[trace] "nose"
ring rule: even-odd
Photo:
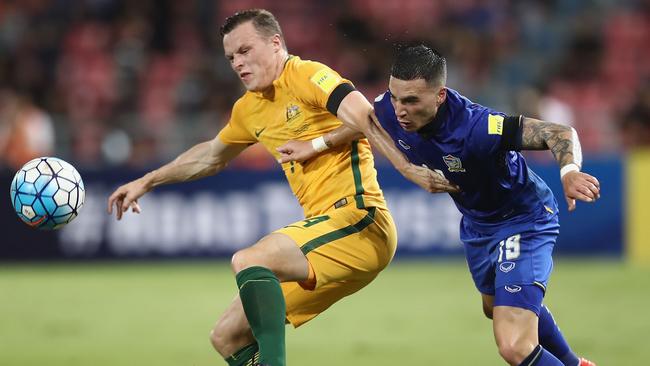
[[[400,117],[405,117],[407,114],[406,109],[405,109],[403,104],[398,101],[396,102],[395,103],[395,111],[397,116]]]
[[[234,55],[232,60],[231,64],[234,70],[239,71],[240,71],[243,66],[243,58],[239,55]]]

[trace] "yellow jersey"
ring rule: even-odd
[[[253,144],[259,142],[277,159],[281,156],[275,149],[290,140],[311,140],[341,126],[342,122],[327,110],[327,102],[333,90],[341,84],[350,82],[325,65],[320,63],[301,59],[296,56],[290,56],[280,76],[273,83],[274,91],[264,93],[247,91],[233,106],[230,120],[218,135],[224,144]],[[285,163],[282,167],[291,188],[303,209],[306,217],[319,215],[337,206],[355,203],[359,208],[370,207],[386,208],[384,197],[377,180],[373,157],[367,138],[332,148],[303,163]]]

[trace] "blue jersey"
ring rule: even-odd
[[[536,174],[529,169],[523,156],[518,151],[506,151],[501,146],[504,127],[504,114],[472,102],[452,89],[447,88],[447,97],[432,122],[434,130],[427,134],[406,131],[399,125],[388,91],[376,98],[374,105],[375,112],[381,125],[390,135],[398,149],[402,151],[412,163],[425,166],[431,169],[441,171],[447,179],[460,187],[462,192],[450,195],[463,215],[464,220],[479,227],[490,227],[534,220],[538,217],[557,213],[557,204],[550,189]]]

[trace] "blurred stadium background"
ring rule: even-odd
[[[574,125],[579,132],[585,156],[585,170],[601,179],[603,199],[569,214],[562,199],[558,170],[549,152],[526,156],[560,198],[562,231],[556,250],[556,265],[547,300],[576,351],[603,365],[647,365],[650,290],[650,192],[650,1],[644,0],[438,0],[238,1],[0,0],[0,182],[7,195],[0,209],[0,365],[220,365],[207,340],[209,329],[237,290],[227,265],[229,253],[302,216],[273,159],[253,146],[220,176],[184,185],[164,187],[142,200],[143,214],[117,222],[105,213],[107,195],[118,185],[168,161],[193,144],[212,138],[227,121],[231,104],[244,92],[223,55],[217,26],[235,10],[259,6],[271,10],[281,22],[290,53],[326,63],[351,80],[370,100],[385,89],[394,44],[417,39],[431,43],[449,58],[449,85],[476,101],[501,110]],[[388,365],[405,364],[500,365],[488,321],[482,318],[479,300],[465,266],[458,237],[458,214],[448,196],[429,196],[396,174],[381,157],[376,157],[379,177],[398,225],[401,243],[395,263],[367,289],[339,304],[302,329],[287,331],[290,365]],[[59,156],[75,165],[85,180],[88,198],[79,218],[58,232],[34,231],[18,221],[9,204],[9,184],[16,169],[35,156]]]

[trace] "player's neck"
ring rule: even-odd
[[[282,51],[277,55],[277,59],[274,76],[275,75],[274,81],[275,80],[279,79],[285,67],[288,60],[289,60],[290,56],[287,51]]]
[[[446,100],[440,106],[434,115],[429,122],[416,131],[424,138],[429,138],[433,137],[442,124],[444,118],[447,111]]]
[[[283,72],[287,62],[291,57],[287,51],[282,51],[276,55],[276,62],[273,71],[274,78],[272,83],[265,89],[261,92],[265,98],[273,99],[274,94],[275,90],[275,81],[279,79]]]

